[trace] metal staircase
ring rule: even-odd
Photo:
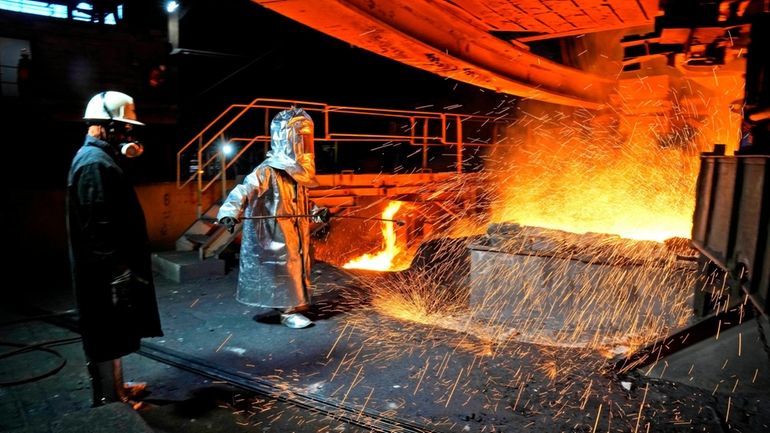
[[[226,271],[226,261],[219,255],[240,235],[240,227],[232,235],[222,226],[216,223],[216,216],[220,204],[215,204],[208,209],[186,229],[182,235],[175,241],[175,250],[163,252],[154,253],[152,257],[154,269],[166,277],[177,282],[183,282],[209,276],[224,275]]]
[[[217,258],[232,241],[238,236],[239,232],[230,233],[221,225],[217,224],[216,216],[220,206],[218,203],[210,207],[202,216],[194,221],[176,241],[176,251],[196,251],[199,259],[202,260]]]

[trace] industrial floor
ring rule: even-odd
[[[226,275],[178,284],[156,274],[156,288],[165,336],[144,340],[141,351],[123,358],[125,380],[148,382],[150,393],[143,399],[145,406],[136,410],[120,403],[91,409],[90,388],[72,312],[74,302],[64,286],[28,284],[12,302],[0,304],[0,351],[0,431],[7,432],[395,432],[752,432],[770,432],[770,355],[765,334],[770,331],[767,319],[753,319],[638,370],[619,372],[613,359],[586,349],[542,346],[510,339],[502,343],[485,341],[473,334],[384,316],[369,303],[370,295],[359,282],[367,273],[349,273],[319,261],[312,270],[316,291],[311,317],[316,324],[303,330],[285,328],[270,312],[237,303],[234,298],[238,270],[232,267]],[[17,348],[8,344],[28,345],[44,342],[43,349],[6,356]]]

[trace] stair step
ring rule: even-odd
[[[203,234],[187,234],[186,233],[185,238],[191,242],[199,244],[205,244],[210,238],[210,236]]]
[[[153,270],[171,280],[179,283],[208,277],[225,275],[226,271],[225,266],[225,261],[218,258],[210,258],[201,260],[197,251],[169,251],[165,252],[157,252],[152,254],[152,260]]]

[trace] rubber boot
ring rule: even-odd
[[[112,360],[101,362],[89,362],[87,365],[91,380],[93,395],[93,407],[100,406],[114,402],[121,402],[129,404],[135,409],[139,409],[144,406],[142,402],[138,402],[134,399],[142,395],[146,388],[146,384],[142,383],[124,383],[123,376],[121,358]]]
[[[135,399],[142,396],[145,392],[146,388],[146,383],[140,382],[125,382],[123,376],[122,364],[121,359],[114,359],[114,371],[115,383],[120,385],[118,392],[122,402],[131,402]]]
[[[87,368],[90,376],[93,395],[93,407],[101,406],[109,403],[122,401],[123,389],[123,385],[122,380],[116,381],[116,360],[118,367],[118,374],[121,376],[119,359],[100,362],[87,362]]]

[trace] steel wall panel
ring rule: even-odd
[[[746,272],[743,276],[743,286],[750,294],[754,303],[766,313],[770,310],[770,205],[770,156],[727,156],[702,156],[696,192],[696,204],[693,219],[692,244],[717,265],[729,272],[737,279],[744,268]]]
[[[763,198],[766,190],[765,186],[766,158],[738,157],[738,162],[741,167],[739,171],[741,178],[739,194],[739,211],[737,215],[736,226],[735,245],[730,263],[737,266],[744,265],[750,276],[755,275],[754,268],[760,269],[762,257],[757,257],[757,252],[762,253],[762,248],[758,249],[759,241],[758,235],[762,224],[766,225],[768,221],[763,221]]]
[[[764,156],[737,157],[742,169],[738,172],[742,174],[738,218],[736,222],[736,235],[734,252],[732,256],[731,265],[737,272],[740,265],[744,265],[748,273],[746,287],[757,302],[767,313],[768,309],[768,286],[770,286],[770,258],[768,228],[770,220],[770,157]]]
[[[762,262],[762,269],[757,272],[761,275],[755,292],[752,294],[757,300],[759,304],[763,306],[765,314],[770,314],[770,235],[768,232],[767,227],[765,227],[764,252],[764,256]],[[765,221],[767,224],[767,217]]]
[[[705,246],[709,253],[724,267],[732,253],[731,248],[732,221],[735,199],[735,189],[737,164],[734,158],[716,158],[716,164],[714,176],[713,193],[711,197],[712,203],[710,210]]]
[[[696,187],[696,200],[692,233],[692,240],[700,246],[704,246],[706,242],[711,204],[711,198],[713,187],[714,172],[716,165],[714,157],[702,157],[700,169]]]

